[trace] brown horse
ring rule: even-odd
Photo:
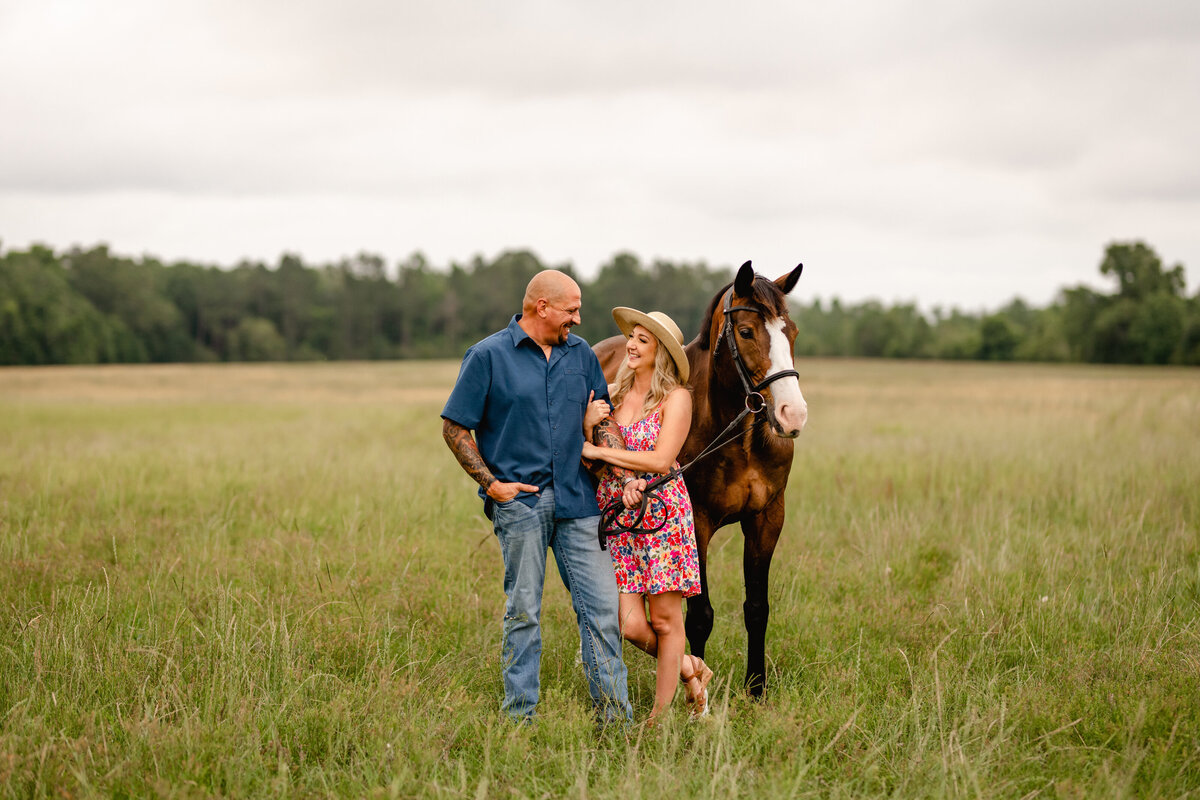
[[[685,627],[693,654],[702,657],[714,623],[706,573],[707,550],[713,534],[724,525],[740,521],[744,537],[743,565],[746,595],[743,611],[748,636],[746,686],[756,698],[765,691],[765,635],[769,612],[768,589],[770,563],[785,517],[784,493],[793,457],[793,441],[807,422],[807,409],[794,368],[793,344],[798,330],[788,315],[786,297],[801,276],[802,264],[775,282],[755,274],[748,260],[740,269],[734,282],[717,293],[707,308],[697,336],[685,348],[691,367],[690,387],[693,393],[693,416],[690,431],[678,459],[683,465],[693,460],[747,408],[762,412],[744,415],[737,438],[706,457],[685,473],[685,482],[693,503],[702,592],[689,599]],[[594,348],[610,382],[625,355],[625,338],[617,335],[598,343]]]

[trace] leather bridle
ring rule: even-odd
[[[713,349],[713,359],[716,357],[722,338],[728,338],[730,350],[749,405],[753,397],[755,406],[754,414],[766,407],[761,391],[771,383],[782,378],[791,377],[799,377],[799,373],[793,369],[778,371],[767,376],[757,384],[752,384],[752,376],[746,366],[738,348],[732,320],[732,313],[742,311],[756,313],[765,318],[765,313],[761,308],[747,305],[733,307],[731,302],[733,289],[725,294],[723,305],[724,321]]]
[[[728,338],[730,352],[745,393],[745,406],[735,419],[702,451],[688,464],[671,470],[648,483],[642,493],[642,500],[635,519],[627,526],[620,524],[619,517],[627,510],[620,496],[609,503],[602,511],[599,526],[599,543],[602,550],[606,549],[607,537],[621,533],[643,534],[657,532],[666,525],[666,517],[655,527],[641,527],[652,499],[657,499],[657,490],[681,475],[702,459],[741,436],[739,426],[746,416],[762,412],[767,406],[761,391],[774,381],[787,377],[800,377],[795,369],[780,370],[755,383],[738,349],[732,319],[733,312],[748,311],[767,317],[763,309],[752,306],[732,306],[733,287],[724,296],[723,305],[724,321],[712,351],[715,360],[722,338]]]

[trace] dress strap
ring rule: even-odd
[[[662,408],[665,403],[665,397],[664,400],[659,403],[646,414],[638,419],[634,420],[627,425],[624,425],[617,423],[622,429],[628,429],[640,423],[650,419],[657,414],[660,415]]]
[[[661,416],[661,412],[663,404],[661,402],[654,407],[651,411],[644,416],[632,422],[627,426],[620,426],[624,428],[629,428],[640,423],[650,420],[656,416]]]

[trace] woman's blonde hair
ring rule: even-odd
[[[656,346],[654,369],[649,390],[646,395],[639,419],[643,418],[664,401],[668,394],[676,388],[684,385],[680,377],[677,366],[666,347],[655,336]],[[626,358],[619,367],[614,382],[615,388],[611,397],[613,409],[620,406],[625,396],[632,387],[635,373],[628,365]]]

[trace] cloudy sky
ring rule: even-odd
[[[816,3],[495,1],[0,0],[0,239],[6,249],[108,242],[118,253],[231,265],[244,257],[275,262],[284,250],[321,262],[370,250],[393,262],[419,250],[438,266],[520,246],[590,276],[615,253],[734,266],[749,258],[767,275],[807,265],[796,296],[995,308],[1017,295],[1043,306],[1066,284],[1107,286],[1096,270],[1107,242],[1142,238],[1170,264],[1185,263],[1192,292],[1200,275],[1200,2],[1042,0]]]

